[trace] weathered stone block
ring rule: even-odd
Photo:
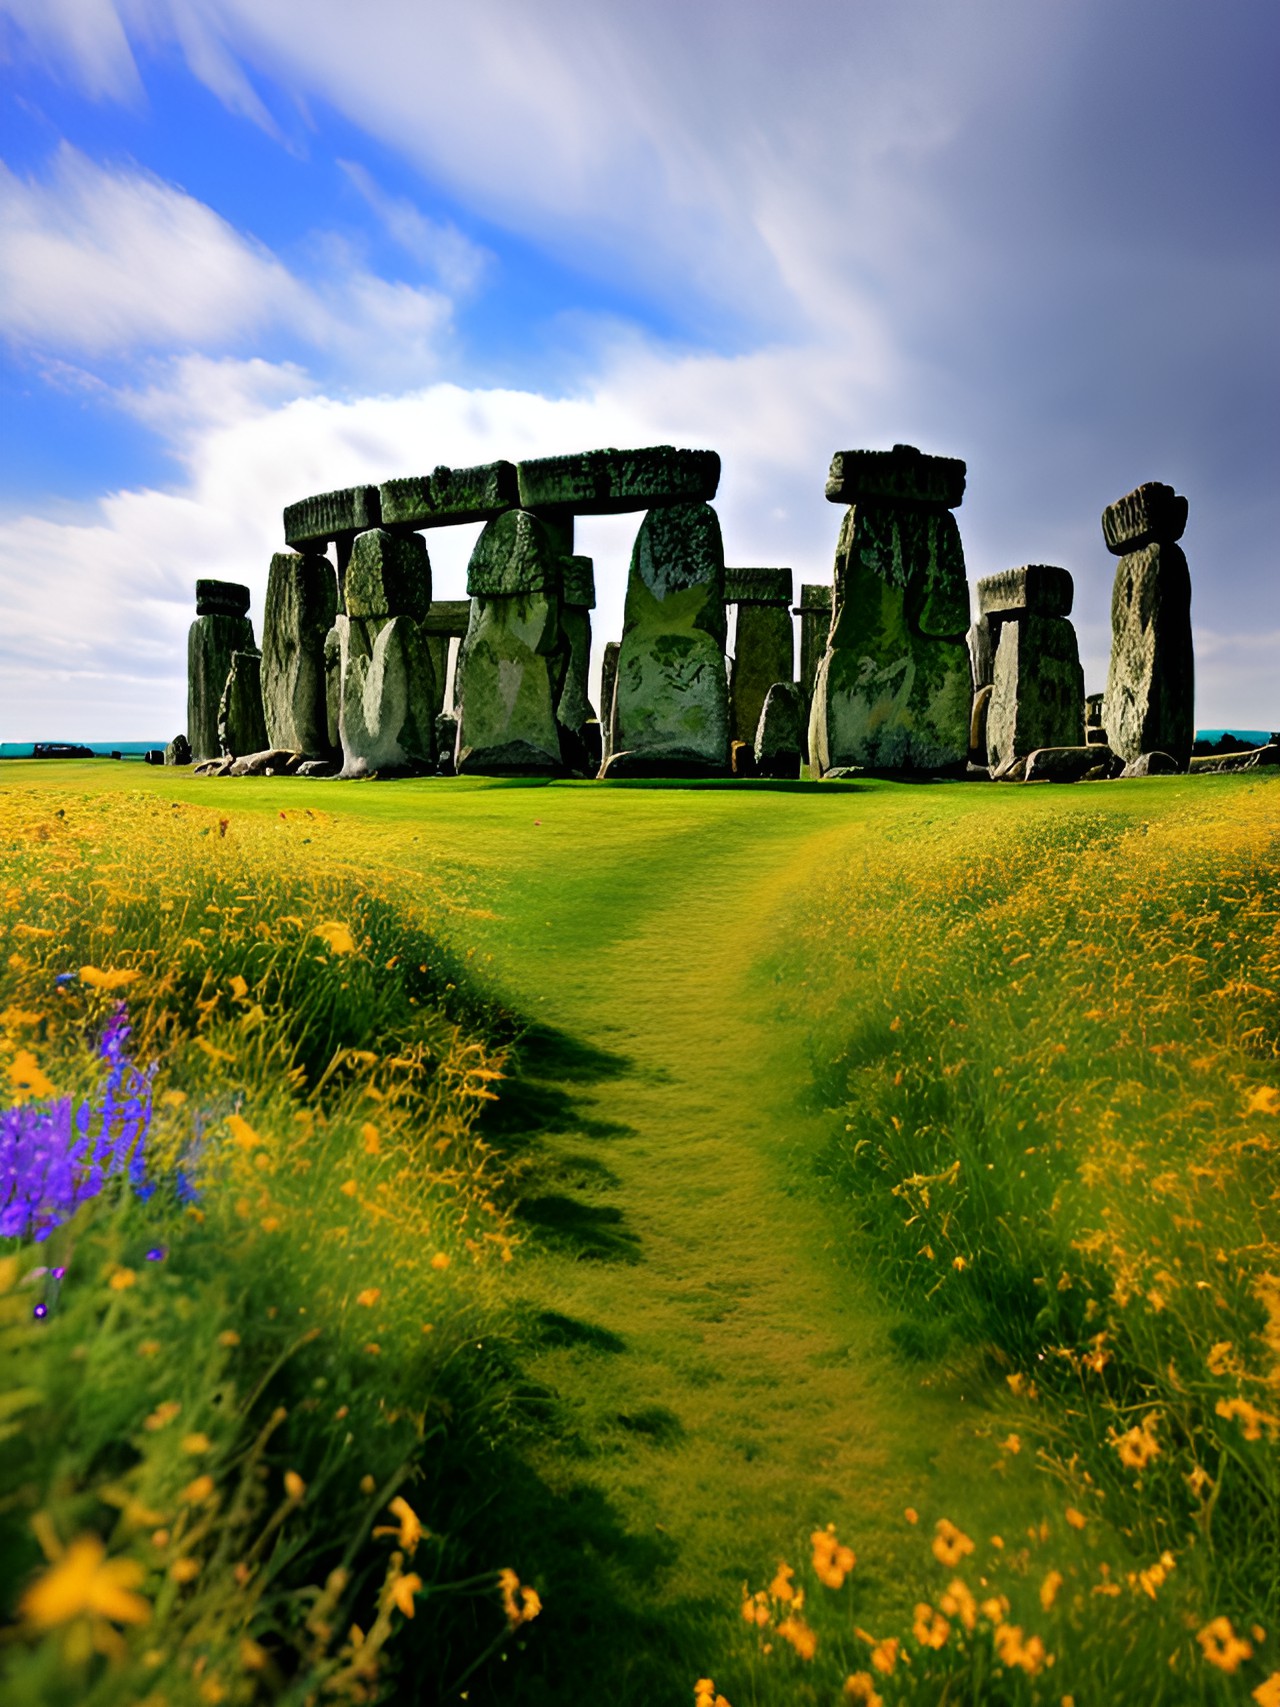
[[[419,529],[491,519],[519,503],[515,464],[503,460],[459,470],[441,464],[432,474],[389,480],[380,486],[382,525]]]
[[[415,623],[426,617],[431,601],[431,569],[426,544],[419,534],[396,535],[380,528],[359,533],[353,544],[344,582],[345,609],[349,616],[363,618],[394,615],[408,615]]]
[[[1070,783],[1085,780],[1095,773],[1099,776],[1117,774],[1122,766],[1110,749],[1093,746],[1066,746],[1039,749],[1026,756],[1023,781]]]
[[[725,567],[725,604],[761,603],[766,604],[790,604],[793,594],[793,576],[790,568],[754,567]]]
[[[792,610],[800,619],[800,664],[799,679],[807,707],[811,701],[818,664],[825,651],[831,624],[832,588],[825,584],[802,584],[800,604]]]
[[[1122,556],[1154,543],[1173,544],[1183,536],[1188,514],[1188,501],[1171,487],[1159,482],[1150,482],[1142,485],[1105,509],[1102,514],[1102,528],[1107,549],[1114,555]]]
[[[223,755],[235,757],[259,752],[268,746],[263,708],[260,654],[256,651],[233,651],[227,678],[219,704],[218,721],[219,746]]]
[[[564,560],[544,522],[524,509],[509,510],[488,523],[478,539],[468,566],[467,590],[472,599],[550,593],[558,604]]]
[[[457,667],[458,733],[456,761],[459,774],[516,775],[559,775],[565,768],[556,710],[564,673],[564,645],[559,602],[554,584],[550,588],[489,597],[477,596],[473,601],[471,626],[461,648]]]
[[[250,606],[250,588],[241,584],[199,578],[196,583],[196,616],[228,615],[234,617],[246,617]]]
[[[1127,762],[1150,750],[1168,752],[1185,768],[1194,743],[1194,659],[1190,612],[1190,576],[1185,556],[1176,544],[1154,543],[1125,556],[1118,562],[1112,601],[1112,646],[1103,718],[1111,747]]]
[[[792,680],[794,665],[794,639],[789,600],[782,603],[738,603],[733,657],[730,674],[730,739],[753,743],[766,698],[774,684]]]
[[[462,600],[433,600],[421,622],[424,633],[450,638],[462,638],[466,634],[469,623],[471,607],[470,599]]]
[[[166,745],[163,751],[163,763],[169,766],[182,767],[189,766],[192,762],[192,753],[186,734],[180,733]]]
[[[233,653],[254,648],[254,628],[246,615],[210,614],[197,617],[189,630],[188,645],[188,739],[193,759],[198,762],[221,757],[218,729],[219,707],[230,669]]]
[[[1040,749],[1080,747],[1084,740],[1084,684],[1075,632],[1069,621],[1060,617],[1025,615],[1020,620],[1002,622],[994,664],[992,691],[986,717],[986,760],[993,771],[1012,757]]]
[[[571,744],[566,753],[574,770],[586,771],[586,750],[581,746],[583,726],[597,715],[588,698],[588,681],[591,645],[591,619],[589,609],[584,606],[567,604],[561,607],[560,622],[565,654],[564,676],[556,707],[557,721],[570,738]]]
[[[612,514],[708,501],[715,496],[720,473],[720,458],[714,451],[676,449],[668,445],[635,450],[600,450],[532,460],[518,463],[519,500],[523,509],[564,508],[578,514]]]
[[[728,702],[725,657],[726,630],[723,549],[718,519],[708,504],[684,504],[651,511],[640,526],[632,553],[615,692],[607,775],[724,774],[729,766]]]
[[[430,657],[417,623],[407,614],[364,617],[341,615],[334,622],[340,650],[339,729],[344,777],[434,768],[435,683]]]
[[[817,670],[809,726],[810,763],[819,774],[851,767],[882,770],[962,770],[967,760],[973,682],[965,633],[968,626],[968,594],[958,530],[950,513],[888,509],[877,503],[848,510],[837,547],[833,617],[826,651]]]
[[[293,547],[314,546],[381,525],[379,490],[373,486],[358,486],[308,497],[284,508],[283,517],[286,543]]]
[[[825,494],[830,502],[853,504],[871,500],[894,505],[925,505],[953,509],[961,503],[965,488],[966,464],[959,459],[925,455],[911,445],[895,445],[891,451],[857,450],[838,452],[832,458]]]
[[[1160,752],[1151,752],[1142,754],[1126,763],[1120,774],[1121,779],[1177,774],[1183,769],[1171,755]]]
[[[794,683],[784,679],[773,684],[765,697],[753,745],[757,775],[769,778],[798,778],[802,761],[806,708],[800,688]]]
[[[563,560],[562,598],[565,605],[587,610],[594,609],[596,602],[593,558],[581,555],[567,555]]]
[[[1017,616],[1028,612],[1049,617],[1064,617],[1070,614],[1073,600],[1073,582],[1069,571],[1059,567],[1046,565],[1026,565],[980,579],[977,584],[977,597],[980,616]]]
[[[268,742],[274,747],[319,757],[332,755],[328,729],[324,648],[326,637],[337,615],[337,584],[333,565],[322,555],[273,554],[269,572],[263,623],[262,694]]]

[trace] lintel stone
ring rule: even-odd
[[[1101,515],[1105,545],[1113,555],[1122,556],[1153,543],[1171,544],[1180,539],[1185,529],[1189,502],[1164,483],[1150,482],[1141,485],[1116,502],[1106,507]]]
[[[930,505],[954,509],[961,504],[965,488],[966,466],[963,460],[922,454],[915,446],[899,444],[890,451],[856,450],[838,452],[833,456],[824,495],[830,502],[848,504],[869,500],[890,504]]]
[[[439,600],[431,603],[420,625],[423,633],[427,635],[441,635],[451,638],[464,638],[467,631],[471,607],[470,600]]]
[[[519,503],[515,464],[500,460],[484,465],[459,469],[438,465],[432,474],[392,479],[380,485],[380,494],[383,525],[419,529],[489,520]]]
[[[1064,617],[1070,614],[1073,600],[1073,580],[1067,569],[1046,565],[1026,565],[980,579],[977,584],[978,607],[980,616],[1017,617],[1032,614],[1050,617]]]
[[[827,583],[812,584],[804,583],[801,587],[800,603],[793,607],[793,615],[803,615],[808,613],[823,612],[829,615],[832,607],[833,587]]]
[[[725,567],[725,603],[790,604],[793,594],[793,575],[791,569],[757,567],[737,568]]]
[[[520,505],[526,509],[567,509],[576,514],[615,514],[711,500],[717,490],[721,463],[717,452],[658,446],[632,450],[605,449],[521,462],[517,467]]]
[[[310,544],[323,544],[329,540],[379,526],[381,517],[378,488],[370,485],[343,489],[306,498],[285,507],[283,514],[286,543],[295,547]]]
[[[245,585],[209,579],[198,579],[196,583],[196,612],[198,617],[220,615],[243,617],[247,615],[250,604],[250,589]]]

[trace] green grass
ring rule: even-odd
[[[1212,1410],[1225,1382],[1196,1368],[1195,1416],[1233,1456],[1207,1541],[1160,1479],[1185,1446],[1162,1372],[1170,1346],[1184,1387],[1209,1321],[1183,1312],[1200,1270],[1167,1307],[1116,1303],[1113,1249],[1073,1253],[1099,1202],[1134,1208],[1125,1239],[1182,1238],[1178,1194],[1152,1197],[1151,1180],[1226,1158],[1250,1092],[1269,1083],[1266,995],[1217,995],[1232,979],[1271,992],[1254,963],[1265,950],[1278,796],[1265,778],[1173,779],[1073,790],[906,786],[701,789],[426,782],[379,786],[200,781],[166,771],[134,796],[188,802],[229,817],[228,841],[277,822],[290,874],[387,873],[431,898],[431,930],[476,1031],[506,1039],[509,1014],[522,1033],[483,1130],[513,1205],[516,1259],[501,1270],[503,1406],[482,1462],[486,1509],[453,1527],[538,1587],[545,1611],[469,1682],[471,1701],[688,1701],[695,1677],[711,1675],[732,1704],[833,1700],[870,1652],[853,1628],[901,1638],[917,1657],[877,1683],[886,1700],[1241,1700],[1268,1672],[1269,1643],[1230,1678],[1204,1663],[1184,1619],[1274,1623],[1274,1446]],[[1253,1290],[1275,1237],[1266,1143],[1243,1150],[1199,1204],[1210,1261],[1221,1237],[1259,1246],[1224,1293],[1224,1330],[1254,1379],[1266,1379],[1265,1306]],[[950,1581],[928,1544],[942,1517],[978,1541],[965,1562],[1057,1656],[1038,1676],[993,1654],[989,1619],[935,1652],[912,1642],[913,1608]],[[797,1570],[819,1646],[812,1662],[741,1619],[742,1588],[764,1589],[783,1557]],[[1111,1404],[1163,1411],[1162,1457],[1139,1489],[1106,1439]],[[104,789],[107,767],[7,768],[26,798],[69,806],[78,789]],[[808,1536],[831,1521],[859,1555],[848,1585],[835,1592],[813,1580]],[[1109,1356],[1100,1401],[1068,1361],[1104,1329]],[[1154,1600],[1125,1580],[1169,1546],[1178,1564]],[[444,1670],[425,1656],[414,1687],[433,1700]],[[1050,1568],[1065,1578],[1051,1613],[1038,1598]],[[1037,1381],[1035,1404],[1009,1392],[1009,1373]],[[1092,1595],[1105,1562],[1122,1593]],[[1170,963],[1183,948],[1209,963],[1205,972]],[[1064,1522],[1067,1504],[1088,1512],[1083,1533]]]

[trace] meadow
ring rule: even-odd
[[[0,1072],[7,1078],[0,1250],[0,1689],[6,1702],[611,1701],[636,1704],[1279,1702],[1277,1443],[1280,1426],[1280,1272],[1277,1215],[1280,792],[1266,775],[1004,790],[958,785],[523,786],[458,780],[348,786],[7,763],[1,782]]]

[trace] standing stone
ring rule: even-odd
[[[256,651],[234,651],[219,706],[218,723],[219,746],[224,757],[237,757],[262,752],[268,745],[263,707],[261,676],[261,655]]]
[[[1187,523],[1187,500],[1162,483],[1147,483],[1103,511],[1102,525],[1107,549],[1119,557],[1112,597],[1112,646],[1103,717],[1111,749],[1128,763],[1146,752],[1163,751],[1186,769],[1194,742],[1194,657],[1190,614],[1191,584],[1186,558],[1178,544]]]
[[[329,745],[325,668],[325,639],[337,616],[337,583],[333,566],[324,555],[283,553],[272,556],[263,618],[262,687],[268,745],[314,757],[329,757],[335,750]]]
[[[1073,604],[1073,583],[1068,571],[1054,566],[1032,565],[985,578],[977,583],[980,622],[985,622],[996,639],[991,688],[985,721],[986,761],[994,772],[1016,756],[1025,756],[1040,749],[1078,747],[1084,745],[1084,682],[1074,629],[1067,618]]]
[[[723,548],[718,518],[708,504],[690,503],[648,512],[640,528],[632,553],[615,692],[608,776],[725,774],[729,767],[729,745]]]
[[[836,454],[825,493],[830,501],[849,503],[836,552],[832,623],[827,648],[817,670],[809,727],[810,763],[818,775],[848,767],[900,771],[963,772],[967,756],[972,696],[971,668],[965,638],[969,622],[968,592],[959,532],[952,512],[964,495],[965,464],[960,460],[922,455],[915,447],[898,445],[890,452],[859,451]]]
[[[591,611],[596,603],[592,558],[575,554],[563,559],[561,626],[567,652],[564,677],[555,714],[562,730],[562,742],[574,770],[586,774],[590,769],[585,725],[597,717],[587,695],[591,645]]]
[[[477,542],[468,567],[468,591],[472,597],[470,624],[457,663],[459,721],[457,759],[458,773],[495,775],[558,774],[565,768],[556,711],[563,685],[567,649],[561,623],[561,589],[565,563],[552,534],[541,520],[524,509],[510,509],[486,525]]]
[[[254,631],[247,614],[251,595],[247,586],[210,580],[196,581],[197,615],[188,635],[188,740],[194,763],[221,757],[218,729],[219,708],[234,652],[254,649]]]
[[[792,611],[800,620],[800,685],[807,710],[812,698],[818,665],[825,651],[831,624],[832,588],[824,584],[802,584],[800,603]]]
[[[754,742],[755,773],[762,777],[782,779],[799,778],[801,765],[805,715],[803,696],[798,685],[787,679],[771,685],[763,705]]]
[[[379,528],[358,534],[352,548],[345,581],[346,612],[334,621],[339,651],[339,727],[344,777],[435,767],[436,688],[422,623],[431,602],[431,571],[425,543],[417,533],[399,537]]]
[[[192,764],[192,755],[187,736],[183,733],[179,733],[166,746],[163,751],[163,763],[168,766],[184,767]]]
[[[794,668],[794,638],[790,607],[792,596],[792,572],[788,569],[726,569],[725,602],[737,604],[736,636],[729,681],[731,739],[753,745],[766,697],[774,683],[792,681]]]
[[[1097,693],[1086,696],[1084,709],[1085,715],[1085,736],[1086,744],[1102,746],[1107,744],[1107,737],[1103,717],[1104,694]]]
[[[607,764],[612,752],[611,741],[620,642],[612,641],[606,643],[602,658],[600,712],[602,736],[602,766]]]

